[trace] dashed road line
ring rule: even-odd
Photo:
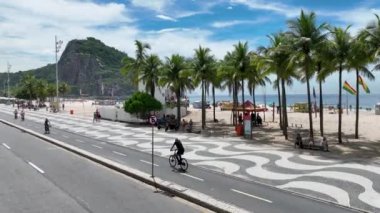
[[[80,143],[84,143],[85,142],[79,139],[75,139],[75,141]]]
[[[152,165],[152,164],[151,162],[143,160],[139,160],[142,162],[147,164]],[[160,165],[156,164],[154,164],[153,165],[157,167]]]
[[[230,190],[240,194],[250,197],[263,201],[270,203],[272,203],[272,201],[266,199],[253,195],[234,189],[232,189]]]
[[[67,138],[69,138],[69,136],[63,135],[62,136],[62,137]]]
[[[111,151],[114,153],[118,155],[126,157],[128,155],[115,151]]]
[[[45,172],[37,166],[31,162],[29,162],[27,163],[35,169],[42,174],[46,173]]]
[[[2,145],[6,148],[10,150],[11,149],[6,143],[2,143]]]
[[[204,180],[204,179],[193,176],[185,173],[179,173],[182,175],[195,179],[203,182]]]
[[[102,149],[103,147],[95,145],[92,145],[92,146],[97,148]]]

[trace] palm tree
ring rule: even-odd
[[[142,64],[141,69],[140,78],[139,76],[139,81],[141,81],[145,84],[145,88],[147,92],[149,91],[151,96],[154,98],[155,96],[155,89],[158,84],[158,82],[160,71],[162,64],[161,60],[160,59],[157,55],[152,54],[148,56],[147,56],[144,63]]]
[[[222,79],[220,74],[219,71],[218,67],[220,67],[220,62],[215,64],[217,65],[213,71],[211,82],[212,86],[212,90],[213,108],[213,120],[214,122],[218,121],[216,119],[215,107],[216,109],[215,92],[215,88],[221,88],[222,86]]]
[[[310,138],[313,139],[314,135],[313,131],[312,112],[311,106],[310,85],[310,79],[313,75],[314,71],[312,68],[312,54],[318,45],[325,40],[326,36],[327,35],[322,32],[326,26],[325,22],[319,25],[316,24],[316,16],[314,12],[307,14],[302,10],[299,18],[292,20],[288,21],[288,26],[290,30],[289,34],[294,40],[294,47],[296,48],[294,52],[295,57],[301,62],[307,86],[308,105],[309,117]]]
[[[122,59],[122,63],[123,65],[121,69],[122,73],[129,78],[131,78],[133,83],[136,85],[138,85],[141,69],[147,57],[147,55],[146,51],[151,48],[149,44],[148,43],[144,43],[138,40],[135,40],[136,51],[135,52],[135,59],[132,59],[128,56]]]
[[[44,80],[40,79],[36,79],[35,86],[36,92],[35,90],[36,96],[39,100],[40,101],[44,101],[46,99],[47,93],[46,86],[47,88],[47,82]]]
[[[241,81],[242,98],[243,108],[243,115],[245,111],[244,98],[244,79],[250,67],[250,54],[248,45],[248,41],[244,43],[240,42],[238,44],[234,45],[233,57],[232,62],[236,70]]]
[[[177,102],[177,125],[180,125],[181,111],[180,112],[181,104],[181,98],[182,94],[188,90],[193,90],[194,88],[193,82],[191,78],[191,73],[187,66],[186,61],[184,57],[177,54],[175,54],[170,57],[166,57],[166,62],[164,66],[159,81],[159,85],[166,86],[172,90],[176,94]]]
[[[277,79],[275,83],[277,85],[279,97],[280,109],[280,121],[283,132],[285,139],[288,139],[287,126],[288,128],[287,106],[286,93],[286,89],[285,84],[290,85],[292,84],[292,78],[298,77],[295,72],[295,63],[291,59],[292,48],[293,46],[291,42],[289,37],[282,33],[279,33],[268,36],[270,40],[271,46],[267,48],[265,58],[264,65],[268,71],[277,74]],[[282,95],[280,95],[280,87],[281,91]]]
[[[278,106],[281,110],[281,99],[281,93],[279,85],[280,80],[279,76],[278,71],[279,70],[273,59],[271,59],[272,54],[274,54],[269,50],[275,46],[280,44],[280,42],[276,41],[276,37],[269,37],[271,44],[271,46],[267,47],[268,48],[262,46],[258,48],[259,57],[259,61],[260,65],[258,66],[262,66],[268,71],[277,75],[277,79],[273,82],[273,88],[277,90]],[[279,111],[279,125],[281,130],[283,130],[282,113],[280,109]]]
[[[356,111],[355,134],[355,138],[358,139],[359,135],[359,129],[358,131],[359,121],[359,96],[360,92],[359,87],[359,82],[360,74],[370,80],[374,80],[375,78],[373,74],[368,70],[366,66],[373,60],[372,54],[368,45],[369,44],[365,42],[364,37],[360,36],[359,36],[352,41],[350,52],[348,60],[348,67],[354,69],[356,72]]]
[[[269,80],[268,75],[271,73],[270,70],[263,69],[263,67],[260,62],[261,60],[259,55],[251,53],[251,67],[248,73],[248,86],[250,94],[252,97],[252,99],[254,107],[254,111],[256,114],[256,105],[255,90],[257,86],[266,86],[266,82],[271,83],[270,78]]]
[[[35,76],[31,74],[26,74],[28,75],[24,75],[21,80],[21,84],[24,89],[26,91],[28,98],[29,96],[29,101],[36,97],[36,92],[35,94],[36,88],[36,81]]]
[[[211,50],[208,48],[202,48],[200,45],[199,48],[195,49],[195,53],[192,65],[194,72],[195,81],[201,82],[202,100],[202,129],[205,129],[206,119],[206,114],[205,105],[206,99],[205,95],[206,91],[206,87],[211,80],[214,78],[213,73],[215,69],[215,60],[213,55],[211,55]]]
[[[52,100],[52,96],[53,98],[56,94],[56,88],[55,84],[48,84],[46,89],[47,95],[50,99],[51,102]]]
[[[65,96],[68,92],[69,93],[71,89],[69,85],[65,82],[61,83],[60,82],[59,89],[59,93],[63,95],[61,96]]]
[[[328,76],[332,74],[335,70],[334,69],[334,65],[331,61],[333,54],[331,50],[331,42],[328,40],[324,40],[326,41],[319,43],[321,44],[317,47],[317,51],[315,53],[314,63],[316,70],[317,74],[316,78],[319,85],[319,104],[320,130],[320,134],[323,138],[324,134],[324,122],[323,101],[323,83]]]
[[[374,57],[377,58],[380,54],[380,19],[378,15],[376,14],[375,13],[376,19],[374,22],[369,23],[365,30],[364,29],[361,33],[361,36],[365,38],[366,42],[368,42],[370,50],[372,51]],[[380,70],[380,63],[375,66],[376,71],[377,70]]]
[[[333,62],[336,66],[338,70],[339,74],[339,99],[338,103],[339,109],[338,107],[339,112],[338,113],[339,117],[338,130],[338,139],[339,143],[342,143],[342,133],[341,129],[342,123],[342,112],[341,114],[342,106],[342,72],[344,68],[348,68],[348,60],[350,52],[351,44],[351,37],[348,31],[349,27],[345,29],[344,29],[337,27],[333,27],[335,28],[331,29],[332,37],[331,50],[334,55],[332,59]]]
[[[238,106],[238,100],[237,91],[239,86],[240,86],[238,82],[238,74],[235,69],[233,62],[233,55],[231,52],[227,52],[223,60],[218,68],[218,78],[220,78],[221,82],[221,88],[223,91],[226,87],[227,88],[230,95],[232,92],[233,102],[233,125],[237,125],[237,112],[236,110]]]

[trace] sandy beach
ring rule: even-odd
[[[360,110],[359,135],[359,139],[354,139],[355,127],[355,110],[351,110],[347,115],[345,110],[342,116],[342,132],[343,144],[338,144],[337,136],[338,128],[338,113],[332,114],[330,110],[324,109],[324,126],[325,136],[328,138],[330,150],[340,156],[345,156],[349,158],[377,158],[380,154],[380,116],[375,114],[374,110],[370,111]],[[271,108],[265,114],[264,126],[253,128],[253,138],[249,140],[255,143],[263,143],[267,144],[293,146],[293,140],[296,132],[300,131],[305,137],[308,133],[309,126],[308,113],[303,113],[293,112],[289,109],[288,117],[289,123],[288,133],[289,135],[289,140],[285,140],[278,123],[279,115],[275,113],[275,118],[273,123],[273,112]],[[213,112],[212,108],[206,110],[206,122],[207,129],[201,133],[204,136],[237,137],[234,128],[231,124],[231,111],[221,111],[218,106],[216,109],[216,118],[220,121],[217,123],[213,123]],[[95,109],[102,106],[93,105],[94,101],[91,100],[77,101],[65,101],[65,110],[60,112],[69,114],[71,109],[75,112],[73,116],[88,116],[92,117]],[[194,130],[200,130],[201,113],[201,109],[195,109],[190,105],[187,115],[182,118],[188,121],[192,119],[194,123]],[[313,128],[315,132],[315,137],[317,140],[320,136],[319,113],[317,119],[313,113]],[[260,112],[260,116],[264,119],[264,114]],[[297,129],[295,126],[297,123]]]
[[[380,142],[380,115],[375,115],[374,110],[368,111],[364,110],[360,110],[359,124],[359,141],[373,142]],[[65,112],[69,112],[69,110],[74,110],[74,115],[91,116],[98,106],[91,104],[95,101],[89,100],[82,101],[65,101]],[[346,109],[342,115],[342,131],[344,134],[344,141],[354,142],[358,140],[352,139],[355,132],[355,111],[353,110],[346,114]],[[288,112],[289,128],[294,130],[296,124],[298,129],[302,125],[302,130],[308,130],[309,124],[308,113],[303,113],[293,112],[289,108]],[[325,108],[324,113],[324,132],[332,137],[338,132],[338,113],[332,114],[332,112]],[[275,113],[275,118],[273,123],[273,112],[271,108],[265,114],[265,124],[263,129],[271,129],[280,131],[278,124],[279,115]],[[219,107],[216,107],[216,118],[219,120],[219,124],[231,124],[231,120],[232,116],[231,111],[221,111]],[[201,109],[194,109],[191,105],[188,109],[188,114],[182,118],[188,120],[192,119],[194,123],[200,123],[201,119]],[[319,112],[316,118],[314,113],[313,116],[313,128],[315,131],[315,135],[318,136],[320,131],[319,116]],[[213,125],[213,109],[206,109],[206,118],[208,127]],[[260,116],[264,119],[264,114],[260,112]]]

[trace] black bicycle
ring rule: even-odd
[[[185,171],[186,171],[188,167],[188,163],[186,159],[182,157],[182,161],[181,165],[179,162],[178,164],[177,151],[178,150],[174,150],[174,154],[170,155],[169,158],[169,162],[170,166],[174,168],[178,165],[179,165],[182,170]]]

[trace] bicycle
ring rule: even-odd
[[[174,168],[178,165],[179,165],[182,170],[185,171],[186,171],[188,167],[188,163],[186,159],[182,157],[182,164],[180,164],[178,163],[177,154],[177,150],[174,150],[174,154],[170,155],[169,158],[169,162],[170,166]]]

